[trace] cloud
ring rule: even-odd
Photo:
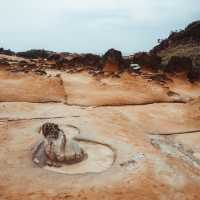
[[[166,37],[170,30],[182,28],[192,21],[200,18],[198,0],[192,0],[188,1],[182,0],[170,0],[166,1],[158,0],[56,0],[0,0],[0,39],[1,45],[19,50],[30,48],[49,48],[53,50],[80,51],[92,51],[101,52],[106,50],[106,48],[114,47],[119,48],[125,52],[130,52],[138,50],[147,50],[153,46],[158,38]]]

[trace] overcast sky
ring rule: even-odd
[[[43,48],[56,51],[81,52],[85,52],[102,53],[110,48],[115,48],[121,50],[124,54],[151,49],[157,42],[157,38],[164,38],[168,36],[171,30],[183,28],[189,23],[200,18],[200,13],[199,0],[0,0],[0,46],[17,51],[21,51],[34,48]]]

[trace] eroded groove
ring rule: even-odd
[[[87,108],[90,107],[94,108],[109,107],[118,107],[133,106],[143,106],[155,104],[185,104],[189,102],[187,101],[182,100],[178,100],[176,101],[155,101],[151,102],[137,103],[133,103],[117,104],[110,104],[96,105],[90,104],[92,105],[88,105],[76,104],[72,103],[68,104],[70,103],[65,103],[66,105],[71,106],[75,106]]]
[[[38,120],[53,119],[62,119],[67,117],[37,117],[35,118],[26,118],[16,119],[4,118],[0,118],[0,122],[3,121],[1,122],[5,121],[9,122],[16,121],[23,121],[34,120]]]
[[[170,133],[165,132],[161,133],[163,132],[156,132],[158,133],[154,132],[156,133],[152,132],[153,133],[150,132],[147,134],[151,135],[167,135],[165,136],[170,135],[179,135],[183,134],[198,133],[199,132],[200,134],[200,129],[196,129],[198,130],[183,131],[177,132],[168,132]]]

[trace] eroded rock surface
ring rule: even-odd
[[[162,199],[183,199],[185,198],[193,200],[198,199],[198,192],[200,188],[200,174],[198,162],[192,162],[193,157],[198,159],[200,134],[198,133],[166,136],[162,136],[163,133],[200,129],[198,115],[199,101],[187,104],[158,104],[131,106],[95,107],[97,108],[87,107],[70,106],[58,103],[56,104],[48,103],[44,104],[38,103],[23,103],[16,102],[4,103],[0,103],[1,118],[0,129],[0,169],[1,167],[0,178],[1,198],[13,200],[21,199],[38,198],[43,200],[64,198],[75,199],[91,199],[103,197],[109,199]],[[79,128],[83,139],[90,141],[96,141],[96,144],[80,142],[80,144],[88,153],[88,159],[76,165],[63,168],[50,168],[42,169],[34,166],[31,159],[32,152],[32,148],[41,136],[38,131],[42,124],[49,121],[60,124],[63,130],[70,124]],[[150,133],[161,133],[160,139],[153,143],[150,137]],[[196,116],[192,115],[192,110],[196,110]],[[168,137],[167,141],[162,137]],[[111,151],[107,148],[111,146]],[[105,143],[107,146],[100,145]],[[67,175],[66,171],[71,174]],[[56,118],[59,116],[63,118]]]

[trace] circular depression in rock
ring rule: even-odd
[[[93,141],[80,141],[78,142],[81,147],[86,151],[88,155],[87,159],[86,159],[79,163],[73,164],[65,164],[61,167],[57,168],[58,167],[51,167],[47,166],[43,167],[43,169],[48,170],[54,172],[66,174],[76,174],[95,173],[99,173],[104,171],[110,168],[113,164],[115,160],[115,153],[113,149],[108,145],[101,143]]]

